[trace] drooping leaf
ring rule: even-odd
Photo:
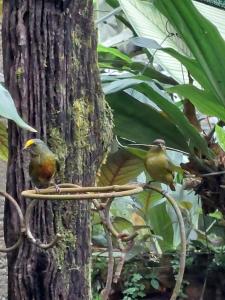
[[[109,47],[106,47],[102,45],[98,45],[97,50],[100,53],[104,53],[113,55],[115,57],[119,58],[123,60],[129,64],[133,63],[132,62],[132,61],[129,56],[126,55],[117,49]]]
[[[142,171],[144,166],[142,161],[133,155],[124,150],[118,150],[116,153],[110,154],[107,160],[106,164],[103,165],[100,173],[101,173],[99,178],[98,179],[98,184],[99,186],[103,186],[119,184],[126,184],[131,180],[136,178]]]
[[[36,130],[24,122],[20,116],[19,116],[12,98],[9,92],[0,84],[0,115],[5,118],[12,120],[19,126],[32,132],[37,132]]]
[[[161,47],[160,43],[159,45],[155,40],[149,38],[143,37],[134,37],[136,38],[132,38],[131,41],[134,45],[141,47],[155,49],[160,49]]]
[[[175,124],[176,124],[179,129],[182,133],[186,140],[189,145],[189,151],[193,153],[194,148],[198,149],[208,157],[212,155],[208,149],[206,141],[202,137],[194,127],[190,123],[183,114],[177,106],[170,102],[156,91],[149,85],[145,83],[141,83],[132,87],[150,98],[154,103],[158,105],[163,112],[167,114],[168,118]]]
[[[117,135],[137,142],[138,143],[150,144],[154,140],[158,138],[164,138],[168,146],[185,151],[188,151],[188,146],[185,140],[186,139],[180,132],[176,126],[164,115],[150,106],[142,103],[138,101],[131,96],[124,92],[118,92],[114,94],[107,95],[107,100],[114,112],[115,131]]]
[[[108,95],[119,91],[124,90],[134,85],[142,83],[143,81],[139,79],[132,78],[128,78],[126,79],[120,80],[116,80],[109,83],[103,85],[103,90],[106,95]]]
[[[217,102],[216,98],[215,100],[215,95],[209,92],[201,90],[196,87],[192,85],[179,85],[168,89],[168,91],[175,93],[182,97],[189,99],[198,110],[202,113],[206,115],[213,116],[217,117],[222,120],[225,121],[225,111],[224,106]]]

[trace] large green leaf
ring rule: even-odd
[[[150,144],[154,140],[158,138],[164,138],[168,146],[185,151],[189,150],[188,146],[186,142],[186,138],[182,135],[176,126],[162,113],[153,108],[149,105],[140,102],[135,99],[130,95],[124,92],[118,92],[113,94],[107,95],[107,100],[114,112],[115,130],[117,135],[133,140],[139,143]]]
[[[206,141],[205,141],[194,127],[189,122],[184,115],[176,105],[170,102],[156,91],[149,85],[145,83],[142,83],[132,87],[136,90],[142,93],[147,96],[156,104],[160,107],[164,113],[166,113],[170,120],[175,124],[176,124],[179,129],[182,133],[186,140],[189,146],[189,151],[193,152],[194,148],[198,149],[204,154],[208,157],[212,155],[211,154],[208,149]]]
[[[171,48],[163,48],[159,49],[169,54],[181,62],[186,68],[190,73],[192,76],[204,89],[209,90],[210,90],[210,84],[208,80],[208,79],[204,73],[204,72],[199,64],[195,59],[191,58],[190,58],[179,53],[175,50]]]
[[[182,97],[189,99],[196,107],[200,112],[206,115],[213,116],[217,117],[222,120],[225,121],[225,111],[224,106],[218,103],[215,103],[215,95],[209,92],[201,90],[196,87],[192,85],[178,85],[176,86],[168,89],[168,91],[175,93],[176,93]]]
[[[98,48],[99,60],[99,64],[100,68],[107,69],[115,69],[118,71],[125,71],[136,74],[142,74],[150,79],[155,79],[159,81],[160,82],[173,85],[177,84],[177,82],[172,78],[163,74],[155,69],[155,68],[149,65],[145,64],[141,62],[132,61],[132,59],[117,49],[108,47],[105,47],[99,44]],[[109,77],[113,78],[116,76],[111,76]]]
[[[199,150],[208,157],[212,155],[211,154],[208,149],[206,141],[201,136],[198,132],[190,123],[176,105],[168,100],[165,93],[163,94],[156,86],[145,83],[143,79],[128,78],[126,79],[118,80],[111,82],[104,86],[104,92],[107,94],[114,93],[130,87],[146,96],[153,102],[165,113],[167,117],[177,128],[183,137],[184,144],[182,148],[178,147],[178,149],[184,150],[184,146],[189,145],[189,152],[193,153],[195,148]],[[123,128],[131,114],[133,115],[132,120],[132,124],[135,120],[136,127],[133,129],[134,133],[136,129],[140,130],[140,118],[142,119],[142,123],[147,123],[149,118],[151,118],[151,124],[149,124],[149,130],[151,129],[156,131],[156,136],[165,138],[165,139],[170,141],[174,132],[168,132],[168,128],[161,126],[166,124],[159,122],[161,114],[149,106],[145,107],[141,104],[133,102],[131,94],[129,97],[130,102],[124,103],[126,101],[121,98],[117,100],[117,102],[110,103],[112,107],[116,111],[115,118],[117,130],[130,131],[130,128]],[[128,136],[126,132],[125,137],[144,143],[150,143],[148,140],[142,141],[136,139],[133,134]],[[178,138],[175,137],[179,144]],[[120,132],[119,135],[123,136]],[[108,96],[108,99],[112,98]],[[112,106],[116,104],[116,107]],[[155,118],[158,117],[158,120]]]
[[[123,60],[129,64],[133,63],[132,62],[131,58],[123,53],[117,49],[103,46],[104,45],[98,45],[97,51],[99,52],[97,53],[102,53],[109,54],[113,55],[113,56],[121,59],[122,60]]]
[[[218,30],[214,25],[203,16],[198,11],[190,0],[184,0],[180,1],[174,0],[154,0],[154,5],[169,21],[188,46],[194,57],[198,62],[205,74],[210,84],[211,89],[217,96],[221,104],[225,104],[225,60],[224,56],[225,50],[225,42]]]
[[[0,84],[0,115],[4,117],[5,118],[12,120],[19,126],[23,128],[33,132],[37,132],[36,130],[24,122],[20,116],[19,116],[12,98],[9,92]]]
[[[142,160],[139,159],[130,153],[124,150],[119,149],[116,153],[110,154],[107,160],[106,164],[103,165],[101,169],[100,176],[98,179],[98,184],[99,186],[103,186],[119,184],[126,184],[131,180],[136,178],[142,171],[144,167]]]
[[[5,160],[6,161],[8,157],[8,140],[7,129],[5,123],[2,122],[4,121],[0,121],[0,158],[1,160]]]
[[[151,190],[147,190],[140,193],[135,196],[136,201],[139,203],[141,211],[142,211],[143,215],[144,218],[147,224],[150,224],[149,215],[151,209],[156,206],[161,204],[166,201],[166,199],[162,197],[162,195]],[[160,187],[160,184],[157,183],[157,187]],[[155,184],[156,186],[156,183]]]
[[[153,207],[149,210],[149,221],[150,225],[154,232],[154,234],[161,236],[164,240],[158,240],[158,242],[160,246],[163,250],[169,250],[174,248],[173,237],[174,234],[173,229],[173,225],[169,216],[167,212],[166,206],[166,202],[164,202],[160,204]]]
[[[218,142],[220,146],[223,150],[224,152],[225,150],[225,130],[219,126],[217,125],[216,124],[215,133],[216,131],[216,136],[218,140]]]
[[[164,47],[168,47],[173,48],[180,52],[189,56],[191,55],[189,50],[185,44],[176,34],[175,30],[169,25],[168,27],[167,21],[159,12],[153,5],[152,1],[130,0],[119,0],[121,6],[127,18],[132,25],[135,31],[138,36],[143,37],[149,38],[154,40],[160,45]],[[166,70],[174,79],[180,83],[188,82],[187,72],[184,70],[179,62],[166,53],[161,51],[157,51],[154,49],[148,48],[148,51],[154,56],[154,60]]]

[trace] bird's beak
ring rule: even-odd
[[[32,139],[28,140],[25,144],[23,148],[23,150],[27,150],[33,143],[34,145],[34,141],[35,140]]]
[[[159,144],[159,146],[164,152],[166,149],[165,145],[161,144]]]

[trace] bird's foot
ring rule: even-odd
[[[60,189],[59,185],[55,184],[55,188],[57,193],[61,193],[61,189]]]
[[[41,194],[40,193],[39,187],[38,189],[35,185],[34,187],[37,194]]]
[[[146,182],[145,186],[149,186],[149,188],[152,184],[153,182],[154,184],[155,180],[148,180],[150,181]]]
[[[150,185],[151,185],[151,183],[155,182],[155,180],[149,180],[147,184]]]

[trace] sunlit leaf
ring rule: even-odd
[[[220,146],[223,150],[224,152],[225,150],[225,130],[219,126],[217,125],[216,124],[215,133],[216,131],[216,136],[218,140],[218,142]]]
[[[133,212],[132,215],[131,219],[133,224],[136,226],[138,225],[140,226],[145,225],[145,221],[144,220],[137,212]]]
[[[222,220],[223,218],[223,216],[221,212],[217,210],[217,211],[214,212],[209,214],[209,216],[218,220]]]
[[[133,226],[132,222],[131,222],[125,218],[116,216],[117,217],[113,217],[112,220],[113,225],[115,228],[119,233],[123,232],[130,233],[133,231]]]
[[[133,155],[124,150],[118,150],[116,153],[110,154],[107,160],[106,164],[103,165],[101,169],[100,176],[98,179],[98,185],[100,186],[104,186],[118,184],[125,184],[129,182],[131,180],[137,177],[142,171],[144,167],[143,162],[139,159]]]

